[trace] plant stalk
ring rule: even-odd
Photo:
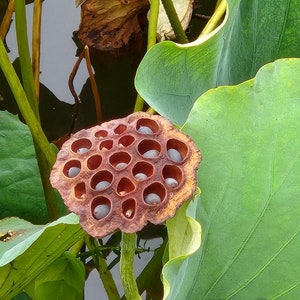
[[[120,300],[120,298],[116,285],[114,281],[111,273],[108,269],[108,267],[104,258],[97,254],[98,255],[92,255],[93,259],[94,262],[99,273],[99,275],[101,279],[105,290],[109,299],[110,300]],[[95,247],[99,245],[97,240],[92,238],[87,235],[85,238],[85,242],[87,246],[90,251],[94,251]]]
[[[156,44],[157,29],[157,25],[159,13],[159,0],[151,0],[149,15],[148,31],[147,50],[148,51],[152,46]],[[143,110],[144,102],[143,98],[138,94],[136,100],[135,106],[134,108],[134,112],[141,111]]]
[[[189,42],[184,30],[178,17],[177,13],[173,4],[172,0],[161,0],[164,7],[167,15],[172,27],[175,34],[176,38],[179,43],[184,44]]]
[[[213,16],[211,17],[206,25],[202,31],[200,35],[201,36],[208,34],[214,30],[218,25],[221,19],[226,11],[226,5],[227,7],[226,0],[221,0],[220,4],[218,6],[214,12]]]
[[[33,74],[29,49],[28,43],[27,30],[26,14],[25,7],[25,0],[16,0],[15,3],[16,28],[18,49],[20,60],[21,67],[22,79],[23,84],[26,95],[33,112],[34,112],[35,116],[39,121],[39,115],[38,104],[34,85]]]
[[[15,71],[9,59],[2,40],[0,38],[0,66],[9,85],[23,117],[32,135],[35,147],[37,159],[40,170],[44,191],[45,197],[49,218],[51,220],[56,220],[59,216],[59,212],[57,204],[55,192],[54,191],[50,184],[49,179],[50,172],[56,159],[56,155],[54,151],[51,147],[42,129],[39,121],[36,115],[33,111],[31,105],[30,105],[25,92]]]
[[[39,102],[39,93],[40,85],[39,81],[40,77],[40,57],[41,35],[41,26],[42,4],[42,0],[34,0],[33,24],[32,33],[32,61],[33,77],[36,95],[36,99],[38,104]]]
[[[134,267],[133,269],[135,252],[136,235],[135,233],[131,234],[122,232],[122,244],[121,248],[120,269],[122,283],[124,290],[125,296],[127,300],[141,300],[138,290],[134,275]]]

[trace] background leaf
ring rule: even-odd
[[[275,2],[271,0],[259,1],[237,0],[228,0],[227,16],[222,25],[211,36],[205,36],[192,43],[184,45],[178,45],[172,42],[159,43],[148,52],[140,64],[135,81],[136,87],[138,91],[148,104],[161,114],[167,117],[175,123],[182,124],[185,120],[195,100],[203,93],[209,89],[221,85],[230,85],[239,83],[253,77],[261,66],[278,58],[289,57],[299,57],[300,49],[300,36],[298,32],[300,25],[300,19],[295,12],[300,10],[300,0],[281,1]]]
[[[48,217],[40,175],[37,163],[31,135],[28,127],[21,122],[18,117],[7,112],[0,111],[0,147],[1,151],[0,160],[0,218],[12,216],[17,216],[32,222],[40,224],[48,221]],[[65,212],[65,208],[63,205],[60,197],[58,197],[58,203],[60,204],[61,212]]]
[[[202,153],[203,159],[198,172],[198,179],[202,192],[195,218],[202,224],[203,237],[201,247],[196,253],[185,260],[178,272],[170,277],[171,292],[168,299],[274,299],[280,296],[284,299],[298,299],[300,295],[300,267],[299,263],[300,231],[300,208],[299,204],[300,184],[300,130],[299,126],[300,110],[299,93],[300,59],[283,59],[267,65],[262,68],[254,79],[237,86],[223,87],[208,91],[196,102],[186,123],[183,128],[196,142]]]
[[[62,299],[66,297],[69,299],[83,299],[84,286],[85,282],[85,269],[83,263],[73,255],[67,252],[65,252],[62,256],[58,258],[50,265],[39,275],[35,281],[34,295],[33,299],[49,300],[56,299]]]
[[[12,238],[6,241],[0,241],[0,299],[10,299],[24,289],[30,282],[67,249],[85,235],[78,222],[78,218],[75,214],[70,214],[44,226],[38,225],[33,225],[26,221],[16,218],[9,218],[0,220],[1,233],[12,232]]]

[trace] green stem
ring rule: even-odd
[[[49,182],[49,177],[51,169],[56,159],[56,155],[49,143],[43,131],[39,122],[28,101],[27,97],[18,77],[9,59],[2,40],[0,38],[0,66],[10,86],[12,92],[22,115],[32,135],[37,155],[38,162],[41,174],[49,218],[51,220],[56,219],[59,215],[55,194]]]
[[[166,13],[168,17],[178,42],[184,44],[189,42],[187,38],[177,14],[174,6],[172,0],[162,0],[162,3],[165,9]]]
[[[111,273],[109,270],[105,259],[97,254],[96,254],[92,256],[100,277],[102,281],[103,285],[109,299],[110,300],[120,300],[120,298],[116,285],[114,281]],[[97,247],[99,246],[98,241],[86,235],[85,242],[89,250],[92,251]]]
[[[27,30],[27,26],[25,6],[25,0],[16,0],[15,3],[16,30],[18,49],[20,60],[22,78],[24,89],[31,107],[37,119],[39,120],[39,116],[38,103],[35,90],[32,67],[28,43]]]
[[[149,15],[148,32],[147,51],[154,45],[156,44],[157,32],[157,27],[159,12],[159,0],[151,0],[151,5]]]
[[[214,12],[213,16],[210,19],[203,30],[200,35],[201,36],[208,34],[214,30],[216,28],[223,17],[226,11],[226,7],[227,5],[226,0],[221,0],[216,9]]]
[[[147,51],[154,45],[156,44],[157,29],[157,25],[159,12],[159,0],[151,0],[151,4],[149,14],[148,35],[147,47]],[[143,110],[144,102],[143,98],[138,94],[137,97],[134,109],[134,112]]]
[[[131,234],[126,233],[122,233],[121,259],[120,260],[120,268],[122,284],[124,289],[125,296],[127,300],[140,300],[141,298],[139,294],[136,282],[134,276],[134,270],[133,270],[135,251],[136,235],[135,233]]]

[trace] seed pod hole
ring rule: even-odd
[[[142,141],[141,141],[138,146],[138,152],[145,158],[154,159],[158,157],[161,151],[161,147],[159,143],[158,142],[154,140],[147,139]]]
[[[124,147],[130,146],[135,140],[135,139],[133,136],[129,135],[124,135],[126,136],[121,137],[118,143],[119,146],[123,146]]]
[[[127,195],[129,193],[135,190],[135,186],[128,177],[122,177],[117,186],[117,193],[121,196]]]
[[[80,173],[81,169],[81,165],[80,161],[74,160],[69,160],[65,165],[63,169],[63,174],[68,177],[71,178],[75,177]]]
[[[107,137],[108,133],[108,132],[104,130],[100,130],[95,133],[95,137],[100,138],[102,138]]]
[[[154,120],[146,118],[142,118],[138,120],[136,126],[136,130],[141,134],[152,134],[157,133],[159,129],[159,125]]]
[[[167,186],[171,188],[175,188],[179,186],[179,185],[182,181],[182,172],[180,168],[174,165],[167,165],[163,167],[162,174],[165,182]]]
[[[102,141],[100,144],[99,149],[103,151],[104,150],[110,150],[113,146],[113,140],[104,140],[106,141]]]
[[[73,152],[79,154],[83,154],[87,152],[92,146],[92,142],[88,139],[84,138],[76,140],[72,143],[71,148]]]
[[[159,182],[155,182],[149,186],[144,190],[143,195],[144,202],[150,205],[155,205],[160,203],[163,202],[166,196],[166,190],[164,186],[160,183]]]
[[[85,197],[86,192],[85,183],[83,182],[81,182],[77,184],[76,185],[74,188],[74,193],[76,198],[79,199],[83,200]]]
[[[98,168],[101,164],[102,160],[102,157],[99,155],[94,155],[90,157],[89,157],[87,161],[87,166],[90,170],[94,170]]]
[[[122,212],[124,216],[128,219],[132,219],[134,217],[136,209],[136,203],[134,199],[128,199],[122,203]]]
[[[136,180],[141,181],[145,180],[153,175],[154,171],[154,169],[153,165],[147,162],[141,161],[135,164],[132,170],[133,176],[134,176]]]
[[[167,152],[169,159],[175,162],[182,162],[186,157],[188,153],[188,149],[186,145],[182,142],[178,140],[174,139],[170,139],[167,143]]]
[[[114,130],[114,133],[117,134],[122,134],[125,130],[126,132],[127,126],[123,124],[122,124],[118,125]]]
[[[129,153],[125,152],[118,152],[113,154],[112,154],[109,159],[110,164],[117,170],[121,170],[127,167],[127,166],[130,162],[131,161],[131,157]]]
[[[97,197],[92,201],[91,208],[93,217],[98,220],[103,219],[107,216],[108,216],[111,210],[111,203],[109,199],[104,197]]]
[[[92,177],[90,185],[94,190],[103,190],[109,187],[112,182],[113,178],[113,176],[109,171],[105,170],[101,170]]]

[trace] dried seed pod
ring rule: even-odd
[[[140,231],[149,222],[156,224],[161,223],[175,214],[177,208],[191,197],[196,187],[196,172],[201,159],[201,154],[191,139],[172,125],[169,121],[162,117],[141,112],[137,112],[124,118],[110,121],[86,130],[82,130],[73,135],[63,145],[57,156],[57,160],[52,170],[50,179],[52,184],[60,193],[69,209],[79,215],[82,227],[92,236],[101,238],[119,229],[129,233]]]

